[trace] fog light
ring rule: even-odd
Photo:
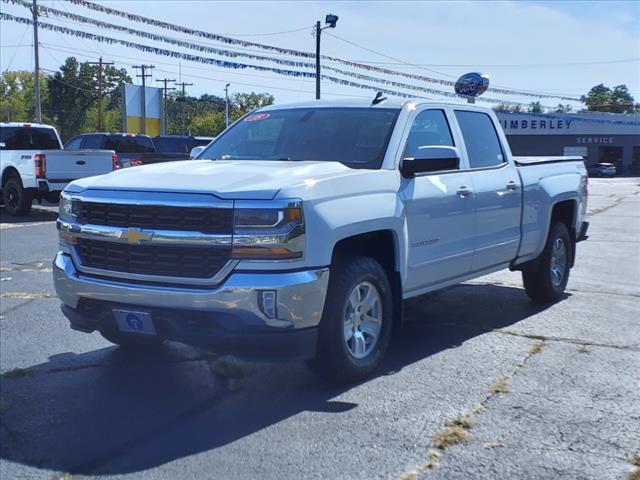
[[[267,290],[265,291],[260,291],[258,297],[259,295],[259,306],[264,315],[271,319],[275,319],[277,316],[277,291],[273,290]]]

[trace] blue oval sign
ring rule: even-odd
[[[489,76],[475,72],[471,72],[461,76],[457,81],[455,85],[455,92],[459,95],[467,97],[476,97],[483,94],[487,89],[489,85]]]

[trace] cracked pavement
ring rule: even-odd
[[[323,384],[300,364],[248,364],[172,343],[144,354],[122,351],[95,334],[87,335],[70,330],[60,311],[51,284],[50,262],[56,249],[55,214],[53,207],[36,208],[32,216],[17,222],[0,212],[0,469],[0,478],[49,478],[66,473],[79,477],[192,478],[355,478],[493,479],[506,478],[625,479],[634,468],[630,458],[640,451],[640,179],[591,180],[589,204],[591,226],[589,240],[580,244],[565,300],[546,308],[529,303],[517,273],[504,271],[425,296],[407,304],[408,326],[394,338],[388,356],[378,376],[357,386],[338,388]],[[468,441],[443,449],[428,469],[433,436],[451,419],[475,410]],[[491,393],[491,388],[501,377],[508,377],[507,392]]]

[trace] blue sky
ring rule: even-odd
[[[598,83],[609,85],[627,84],[636,98],[640,97],[640,61],[586,65],[582,63],[640,58],[640,1],[590,2],[586,1],[498,2],[388,2],[384,1],[336,2],[243,2],[128,0],[112,1],[94,0],[103,5],[194,28],[288,48],[311,51],[315,48],[310,27],[327,13],[336,13],[340,18],[337,28],[323,36],[323,54],[443,79],[454,79],[465,72],[475,70],[488,73],[493,85],[525,90],[579,96]],[[182,76],[183,81],[195,83],[188,91],[192,94],[209,93],[223,95],[225,83],[231,83],[230,91],[270,91],[279,103],[313,99],[314,80],[284,77],[268,72],[230,70],[176,60],[50,32],[41,32],[41,67],[54,70],[71,54],[82,60],[96,60],[100,56],[130,70],[132,64],[143,62],[156,64],[154,79]],[[0,69],[32,69],[31,28],[3,20],[0,35]],[[124,20],[100,14],[61,0],[39,0],[44,5],[114,23]],[[51,18],[41,20],[54,24],[148,44],[153,42],[111,31],[98,31],[87,26]],[[328,99],[346,95],[373,96],[375,92],[323,83],[323,92]],[[133,23],[128,26],[198,43],[202,40]],[[30,16],[25,8],[0,2],[1,11],[15,15]],[[533,98],[490,94],[494,97],[529,103]],[[543,105],[556,105],[561,100],[544,98]],[[450,90],[448,86],[423,84],[428,87]],[[187,51],[173,46],[154,44],[167,49]],[[299,31],[275,35],[261,35],[289,30]],[[367,50],[348,43],[344,40],[364,46]],[[412,83],[396,76],[399,81]]]

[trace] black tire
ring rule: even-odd
[[[127,334],[113,330],[105,331],[100,331],[101,336],[110,342],[125,348],[145,348],[154,347],[162,344],[164,340],[158,337],[131,334]]]
[[[316,373],[330,382],[344,384],[357,382],[365,379],[375,371],[387,350],[392,328],[393,311],[392,290],[386,272],[376,260],[363,256],[351,256],[335,261],[331,270],[328,291],[322,318],[319,328],[316,357],[308,362],[309,367]],[[345,317],[349,308],[349,297],[357,287],[369,289],[372,284],[380,300],[372,310],[362,309],[363,314],[373,314],[374,309],[380,321],[377,341],[370,341],[365,350],[371,349],[364,357],[358,358],[349,350],[354,346],[356,328],[360,338],[364,338],[364,327],[354,327],[353,339],[345,340]],[[354,310],[353,317],[359,317]]]
[[[14,175],[9,178],[3,186],[2,192],[4,207],[8,214],[14,216],[23,216],[29,213],[31,209],[33,197],[31,193],[26,189],[24,189],[20,178]]]
[[[543,251],[538,258],[538,267],[536,271],[523,271],[522,276],[525,290],[527,294],[534,302],[544,304],[556,302],[562,297],[568,281],[570,270],[570,263],[574,246],[572,242],[567,228],[565,224],[560,222],[553,222],[551,226],[545,247]],[[564,262],[554,262],[554,245],[557,250],[558,241],[562,243],[564,250]],[[564,263],[562,268],[556,268],[556,271],[562,271],[562,277],[560,278],[555,274],[551,267],[558,267],[560,263]]]

